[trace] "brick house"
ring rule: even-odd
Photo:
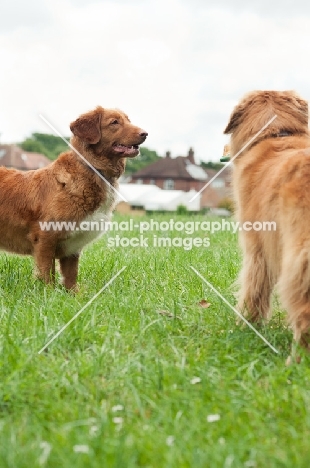
[[[171,158],[170,152],[167,152],[165,157],[141,169],[132,175],[131,179],[131,183],[140,184],[148,184],[155,185],[163,189],[172,190],[170,189],[187,191],[193,190],[200,191],[215,175],[217,171],[205,169],[195,163],[194,152],[192,148],[190,148],[187,156],[179,156],[175,158]],[[201,192],[201,208],[210,208],[217,207],[222,199],[229,197],[230,189],[230,169],[225,169],[212,183]]]
[[[0,144],[0,166],[4,166],[9,168],[13,168],[21,170],[30,170],[42,168],[46,166],[52,162],[44,155],[39,153],[29,152],[25,151],[16,145],[12,144]]]

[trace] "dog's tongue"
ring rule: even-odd
[[[116,145],[114,148],[115,151],[123,153],[127,155],[129,155],[134,153],[138,150],[132,146],[130,147],[124,145],[118,144],[120,145]]]

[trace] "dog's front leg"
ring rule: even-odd
[[[37,238],[34,244],[34,258],[37,270],[37,277],[42,280],[47,284],[54,283],[55,281],[55,253],[56,243],[53,238],[45,237],[40,237],[42,238]]]
[[[77,279],[79,258],[79,253],[77,253],[60,259],[60,269],[63,276],[63,284],[67,290],[76,291],[77,289],[76,283]]]

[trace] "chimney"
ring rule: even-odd
[[[170,151],[167,151],[165,157],[167,158],[171,158],[171,154]]]
[[[188,154],[187,159],[193,164],[195,164],[194,151],[192,147],[191,147],[188,152]]]

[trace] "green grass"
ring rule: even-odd
[[[171,468],[310,467],[310,382],[309,358],[304,356],[300,365],[285,367],[285,360],[290,351],[291,333],[287,328],[284,315],[275,299],[273,320],[260,332],[280,351],[278,356],[249,329],[238,327],[234,313],[190,269],[191,264],[234,305],[234,283],[240,267],[240,254],[235,236],[227,231],[210,235],[205,232],[197,232],[191,236],[174,232],[174,237],[210,237],[210,246],[185,250],[181,247],[167,248],[152,248],[154,232],[147,232],[150,247],[108,247],[108,235],[84,250],[81,261],[79,277],[80,292],[75,296],[68,294],[59,286],[53,289],[34,279],[32,273],[33,259],[0,254],[1,337],[0,398],[0,466],[13,468],[60,467],[125,467]],[[126,270],[41,354],[37,353],[124,265]],[[208,415],[220,415],[219,421],[208,422]],[[198,306],[202,298],[211,304],[208,308]],[[137,237],[137,232],[122,232],[123,236]],[[171,216],[161,215],[160,220],[169,220]]]

